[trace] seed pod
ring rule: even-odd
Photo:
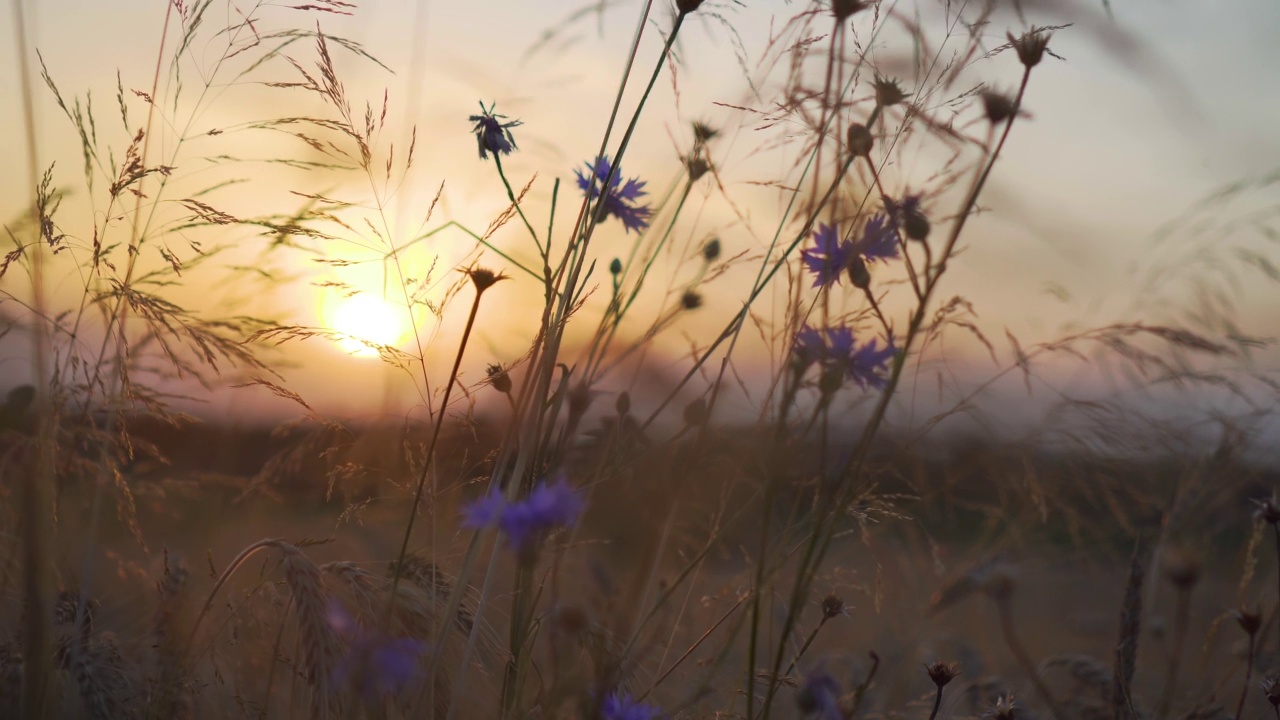
[[[930,232],[931,228],[929,221],[922,213],[917,210],[906,214],[903,221],[903,229],[908,238],[914,240],[922,242],[926,240]]]
[[[702,252],[703,257],[706,262],[713,262],[721,255],[721,244],[719,238],[714,238],[703,245]]]

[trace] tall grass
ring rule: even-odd
[[[418,129],[395,127],[396,99],[343,81],[353,63],[386,69],[364,43],[329,32],[357,7],[335,0],[290,7],[208,1],[167,3],[148,90],[118,77],[111,121],[32,52],[18,2],[31,207],[10,225],[0,298],[7,328],[25,336],[32,371],[3,406],[3,512],[21,532],[1,534],[0,693],[19,717],[733,718],[992,715],[999,717],[1223,717],[1276,709],[1274,583],[1258,580],[1264,525],[1280,526],[1274,499],[1262,501],[1252,528],[1239,501],[1267,483],[1228,417],[1213,456],[1173,449],[1183,437],[1122,402],[1060,396],[1058,433],[969,452],[933,443],[937,427],[961,417],[981,422],[976,400],[1010,375],[1056,391],[1047,358],[1120,366],[1136,388],[1276,387],[1264,372],[1234,372],[1260,343],[1235,331],[1225,299],[1200,316],[1135,317],[1024,346],[1012,333],[1000,353],[953,277],[988,186],[1035,104],[1040,74],[1063,27],[1025,26],[1018,2],[928,6],[839,0],[794,6],[756,58],[748,57],[733,18],[762,10],[719,1],[642,2],[607,118],[577,167],[525,172],[520,137],[529,129],[500,99],[457,109],[502,208],[482,230],[447,214],[441,194],[407,198],[420,151]],[[290,386],[288,346],[333,342],[373,349],[415,405],[400,421],[371,428],[330,414]],[[292,317],[262,298],[297,284],[300,266],[383,268],[383,300],[402,314],[411,339],[387,345]],[[218,419],[194,417],[192,403],[228,391],[287,400],[299,416],[271,434],[250,470],[192,467],[173,437],[213,444]],[[987,349],[997,369],[926,419],[902,412],[957,333]],[[749,102],[687,96],[685,58],[712,28],[739,48]],[[518,297],[537,297],[537,325],[477,380],[478,335]],[[37,164],[34,102],[59,109],[79,143],[83,177]],[[762,221],[732,173],[743,142],[782,160],[780,176],[765,179],[778,211]],[[666,86],[702,119],[670,131],[678,151],[640,145]],[[1069,605],[1120,616],[1103,641],[1082,644],[1067,631]],[[219,105],[235,87],[282,98],[281,114],[231,115]],[[284,169],[293,185],[253,196],[235,193],[264,166]],[[631,174],[640,154],[671,158],[665,186]],[[1147,629],[1174,602],[1164,657],[1148,653]],[[1225,644],[1228,605],[1249,637],[1241,656]],[[686,359],[669,359],[670,336],[696,326]],[[419,229],[407,232],[395,213],[408,204],[423,208]],[[539,47],[599,12],[603,5],[572,14]],[[1214,585],[1214,604],[1193,605],[1193,589]],[[350,298],[360,287],[326,279],[327,290]],[[1271,260],[1254,251],[1236,259],[1265,271]],[[714,206],[737,218],[727,227],[706,220]],[[1216,572],[1203,572],[1199,557],[1228,558]],[[248,159],[262,136],[277,155]],[[1018,73],[1008,92],[986,78]],[[216,289],[239,302],[200,302]],[[667,383],[639,381],[676,367]]]

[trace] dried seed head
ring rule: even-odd
[[[513,387],[511,378],[508,374],[506,369],[496,364],[489,364],[486,371],[490,383],[496,390],[504,394],[510,393]]]
[[[1274,708],[1280,708],[1280,677],[1273,675],[1268,675],[1262,683],[1262,689],[1268,701],[1272,704]]]
[[[610,263],[609,270],[612,275],[617,276],[622,272],[623,267],[620,258],[614,258]]]
[[[991,717],[995,720],[1015,720],[1016,708],[1014,693],[1010,692],[997,698],[992,710]]]
[[[684,310],[693,310],[701,307],[703,300],[700,294],[693,290],[686,290],[681,297],[681,305]]]
[[[714,238],[703,245],[702,252],[703,257],[706,262],[713,262],[721,255],[721,244],[719,238]]]
[[[1261,626],[1261,616],[1258,607],[1250,608],[1246,606],[1241,606],[1235,613],[1235,619],[1240,626],[1248,635],[1252,636],[1256,634]]]
[[[867,127],[858,123],[854,123],[849,126],[847,133],[847,140],[850,152],[855,156],[869,156],[874,143],[873,136]]]
[[[685,159],[685,165],[691,182],[696,182],[710,170],[710,166],[708,162],[699,156],[692,156]]]
[[[472,281],[476,289],[478,295],[481,294],[490,287],[502,280],[509,279],[503,273],[496,273],[488,269],[482,268],[471,268],[465,271]]]
[[[960,674],[959,665],[954,662],[948,662],[937,661],[933,663],[925,666],[926,673],[938,688],[942,688],[948,684]]]
[[[842,598],[832,593],[827,595],[822,599],[821,604],[822,615],[824,620],[828,620],[843,614],[844,606],[844,602]]]
[[[1162,571],[1167,580],[1176,588],[1183,590],[1189,590],[1197,584],[1201,574],[1201,564],[1199,558],[1190,552],[1180,548],[1172,548],[1164,554],[1162,561]]]
[[[879,106],[884,107],[890,107],[898,104],[904,101],[906,96],[896,80],[880,77],[876,77],[874,82],[876,101]]]
[[[851,258],[847,271],[848,276],[852,285],[860,289],[867,289],[871,281],[871,277],[866,263],[861,256],[855,255]]]
[[[837,20],[842,22],[857,13],[869,7],[869,3],[859,0],[832,0],[832,11]]]
[[[629,412],[631,405],[631,399],[629,393],[623,390],[618,396],[615,403],[615,410],[619,416],[626,416]]]
[[[683,413],[683,419],[688,426],[695,427],[700,426],[706,422],[707,418],[707,404],[704,398],[697,398],[685,407]]]
[[[1003,93],[989,89],[982,91],[981,96],[985,114],[988,120],[993,126],[1006,121],[1014,115],[1016,111],[1014,99]]]
[[[1020,61],[1025,67],[1029,69],[1037,65],[1042,59],[1052,33],[1042,29],[1033,27],[1016,39],[1011,33],[1006,34],[1010,43],[1017,53]]]
[[[680,15],[685,15],[693,12],[697,10],[704,0],[676,0],[676,5]]]

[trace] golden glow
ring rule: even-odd
[[[371,347],[367,343],[395,346],[407,338],[408,333],[405,309],[388,303],[375,295],[363,293],[333,301],[327,320],[328,327],[344,335],[336,341],[343,351],[356,356],[374,357],[379,354],[376,347]]]

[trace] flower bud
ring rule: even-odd
[[[706,262],[713,262],[721,255],[721,244],[719,238],[714,238],[703,245],[702,252],[703,257]]]
[[[609,270],[611,274],[615,276],[619,275],[622,271],[623,267],[620,258],[614,258],[611,262],[609,266]]]
[[[880,107],[890,107],[898,104],[904,101],[906,96],[896,80],[881,77],[877,77],[874,82],[876,102]]]
[[[832,11],[837,20],[842,22],[858,12],[867,8],[869,4],[861,0],[832,0]]]
[[[926,672],[930,678],[938,688],[942,688],[951,682],[959,673],[959,666],[955,663],[949,663],[938,661],[926,666]]]
[[[508,374],[506,369],[496,364],[490,364],[487,368],[487,375],[490,383],[495,390],[504,394],[510,393],[513,387],[511,378]]]
[[[676,5],[680,15],[685,15],[693,12],[697,10],[704,0],[676,0]]]
[[[871,281],[871,277],[866,263],[861,256],[854,255],[850,262],[847,272],[850,281],[853,286],[864,290],[868,288]]]
[[[1015,39],[1011,33],[1006,34],[1010,43],[1015,50],[1021,63],[1029,69],[1040,63],[1047,48],[1048,41],[1053,34],[1042,29],[1037,29],[1033,26],[1030,30]]]
[[[981,94],[984,110],[989,123],[996,125],[1005,121],[1014,115],[1016,110],[1014,100],[1006,95],[992,90],[984,90]]]
[[[925,215],[917,210],[912,212],[907,212],[903,220],[903,229],[908,238],[914,240],[922,242],[926,240],[931,230],[931,226]]]
[[[693,310],[701,307],[703,300],[700,294],[693,290],[686,290],[681,297],[681,304],[684,310]]]
[[[874,140],[872,134],[866,126],[855,123],[849,126],[847,133],[847,140],[850,152],[855,156],[869,156],[871,150],[874,144]]]

